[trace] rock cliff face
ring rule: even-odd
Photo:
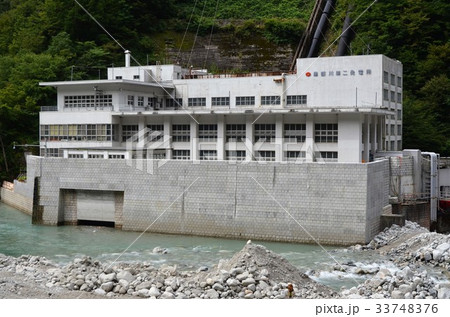
[[[213,35],[211,42],[209,36],[205,37],[198,37],[192,50],[192,45],[193,41],[189,44],[191,47],[185,47],[180,51],[179,45],[175,44],[176,40],[168,35],[164,39],[165,47],[164,51],[165,57],[165,63],[175,63],[178,61],[182,66],[187,67],[192,65],[195,68],[206,68],[209,70],[214,70],[231,72],[286,71],[288,70],[295,50],[289,45],[277,45],[258,35],[250,38],[239,38],[230,33],[218,33]]]

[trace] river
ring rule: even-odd
[[[57,263],[65,264],[82,255],[90,256],[103,262],[109,262],[117,260],[122,262],[145,261],[157,266],[164,264],[177,265],[180,269],[195,270],[203,266],[210,267],[218,263],[220,259],[231,258],[234,253],[242,249],[247,240],[240,240],[187,236],[132,232],[117,230],[113,228],[86,226],[48,226],[32,225],[30,216],[0,202],[0,253],[13,256],[27,254],[43,256]],[[362,267],[369,270],[378,266],[379,258],[372,258],[373,255],[348,253],[345,248],[339,248],[327,246],[323,247],[316,245],[252,241],[263,245],[274,252],[284,257],[294,265],[308,274],[317,281],[337,289],[343,286],[351,287],[364,280],[365,276],[332,270],[336,262],[343,263],[354,262],[355,267]],[[167,249],[167,254],[152,253],[155,246]]]

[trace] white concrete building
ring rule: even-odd
[[[327,161],[356,163],[370,161],[375,153],[387,150],[393,151],[402,149],[402,63],[380,55],[374,55],[297,59],[297,73],[228,75],[197,74],[176,65],[130,66],[129,52],[126,52],[126,67],[108,68],[108,80],[97,80],[46,82],[39,85],[57,87],[57,106],[43,107],[40,117],[41,156],[56,156],[68,158],[103,158],[107,159],[156,158],[198,160],[249,160],[286,161]]]

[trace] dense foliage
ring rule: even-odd
[[[0,0],[0,179],[16,177],[23,165],[23,151],[13,150],[12,144],[38,143],[38,107],[54,103],[55,93],[53,89],[38,87],[38,82],[45,81],[96,78],[105,76],[106,66],[123,64],[122,49],[118,43],[133,51],[134,58],[141,61],[158,54],[160,49],[155,39],[160,33],[169,31],[183,34],[187,26],[190,33],[231,32],[237,36],[250,37],[259,34],[274,43],[288,43],[295,46],[308,20],[314,0],[79,0]],[[450,157],[450,88],[450,46],[449,39],[450,3],[446,0],[379,0],[355,22],[353,27],[357,34],[351,48],[353,54],[371,53],[383,54],[402,61],[404,68],[404,147],[434,151]],[[338,0],[324,49],[339,34],[349,3],[353,5],[353,19],[357,18],[372,1],[364,0]],[[117,41],[112,40],[76,2],[83,5],[108,31]],[[333,44],[324,55],[332,55]]]

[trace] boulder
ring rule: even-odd
[[[149,291],[149,296],[159,297],[158,296],[160,295],[160,291],[154,286],[152,286]]]
[[[100,288],[104,290],[106,293],[111,291],[114,287],[114,283],[111,281],[109,282],[103,283]]]
[[[125,280],[129,283],[133,281],[134,280],[134,276],[128,271],[124,270],[120,272],[116,275],[117,280]]]

